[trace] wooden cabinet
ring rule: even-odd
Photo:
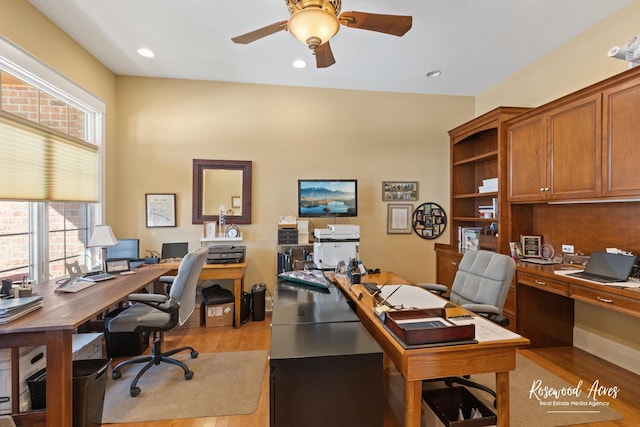
[[[451,161],[450,180],[451,186],[450,240],[452,249],[459,248],[458,227],[481,227],[486,230],[493,222],[498,226],[498,238],[484,238],[480,247],[508,254],[508,239],[500,237],[501,226],[508,224],[509,212],[506,200],[506,139],[503,123],[507,120],[521,114],[530,109],[513,107],[499,107],[450,131],[451,145],[450,153]],[[498,207],[493,218],[480,217],[480,206],[494,206]],[[497,186],[495,191],[480,192],[480,187],[485,187],[486,180],[497,178]]]
[[[535,114],[522,120],[515,119],[507,125],[508,149],[509,202],[537,202],[592,198],[600,195],[602,170],[601,164],[601,94],[596,94],[567,104],[560,105],[548,111]]]
[[[606,172],[603,176],[603,190],[601,194],[605,197],[626,198],[640,195],[640,175],[637,170],[640,153],[638,118],[640,111],[640,79],[636,79],[605,90],[603,95],[603,164]]]
[[[593,201],[640,199],[640,176],[637,172],[636,160],[640,154],[638,139],[637,115],[640,110],[640,69],[633,69],[549,103],[508,121],[505,125],[507,138],[508,178],[509,176],[508,201],[512,203],[527,203],[588,200]]]
[[[458,269],[459,262],[462,258],[462,254],[457,251],[448,250],[448,248],[436,246],[436,283],[447,286],[450,290]]]

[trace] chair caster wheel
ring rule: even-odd
[[[122,375],[120,371],[113,371],[112,374],[112,379],[115,380],[120,379]]]
[[[190,354],[191,358],[193,359],[197,358],[199,354],[198,352],[194,350]]]
[[[131,397],[135,397],[139,395],[141,390],[140,389],[139,387],[133,387],[131,388],[130,389],[130,393]]]
[[[186,380],[191,380],[193,378],[194,374],[194,372],[192,371],[188,371],[186,372],[185,372],[184,376]]]

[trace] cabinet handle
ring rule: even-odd
[[[613,303],[613,300],[611,299],[603,298],[599,296],[596,296],[596,299],[602,302],[607,303]]]
[[[457,263],[452,261],[451,263],[453,266],[457,266]]]
[[[545,286],[546,286],[546,282],[538,280],[534,280],[534,283],[538,285]]]
[[[544,191],[547,192],[549,191],[549,187],[545,187]]]
[[[546,190],[542,187],[538,190],[541,192],[545,191]]]

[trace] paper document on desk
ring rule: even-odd
[[[457,325],[475,324],[475,338],[479,343],[486,342],[514,339],[520,338],[521,336],[488,320],[481,316],[475,316],[471,317],[451,317],[447,320]]]
[[[411,308],[425,309],[436,308],[443,308],[447,305],[448,301],[426,290],[416,286],[410,285],[386,285],[381,287],[380,293],[380,297],[393,307],[401,307],[406,309]]]

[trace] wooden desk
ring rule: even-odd
[[[574,300],[598,306],[606,310],[619,312],[631,316],[640,317],[640,288],[627,288],[615,287],[587,281],[561,274],[555,274],[554,271],[564,269],[562,265],[535,265],[519,262],[516,269],[517,323],[517,331],[530,339],[532,347],[564,346],[573,345],[574,313]]]
[[[523,337],[517,339],[462,345],[447,346],[418,349],[405,349],[383,326],[380,320],[372,310],[373,302],[368,293],[359,285],[354,285],[355,294],[351,289],[351,284],[347,277],[340,277],[336,275],[335,280],[347,296],[356,296],[353,300],[356,305],[356,311],[361,321],[383,349],[385,354],[394,364],[404,379],[404,427],[420,427],[423,380],[482,373],[495,372],[496,378],[497,408],[498,426],[503,427],[509,426],[509,371],[514,370],[516,362],[516,348],[528,344],[529,340]],[[367,274],[364,280],[380,284],[410,284],[410,282],[398,275],[386,271],[379,274]],[[458,315],[465,310],[459,307],[447,308],[447,316]]]
[[[222,280],[224,279],[233,280],[234,286],[234,324],[237,329],[241,325],[240,321],[241,307],[244,273],[247,263],[246,256],[242,263],[224,264],[205,264],[199,277],[199,280]],[[158,265],[170,268],[169,275],[175,275],[179,266],[179,262],[163,263]]]
[[[73,416],[72,369],[72,334],[77,327],[123,300],[129,295],[169,272],[168,268],[161,265],[144,267],[136,270],[137,274],[117,277],[76,293],[55,293],[56,285],[54,281],[36,285],[34,289],[37,295],[43,296],[44,307],[4,325],[0,325],[0,348],[43,345],[47,345],[47,367],[53,368],[47,370],[47,378],[46,413],[42,411],[18,415],[19,385],[14,379],[12,386],[13,406],[14,417],[18,425],[45,425],[49,427],[67,427],[72,425]],[[18,369],[17,352],[13,351],[12,369]]]

